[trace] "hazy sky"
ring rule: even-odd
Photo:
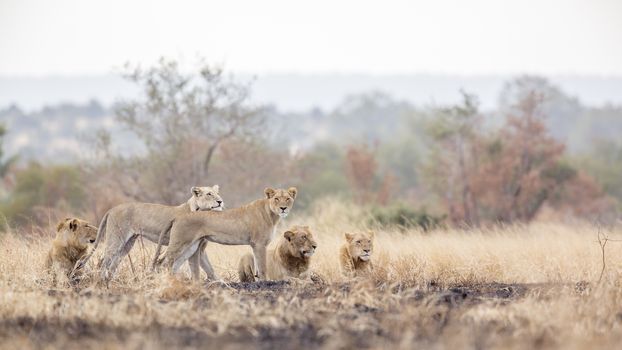
[[[437,1],[306,1],[197,1],[109,0],[105,1],[67,0],[0,0],[0,75],[22,76],[103,74],[127,61],[149,63],[164,55],[192,63],[199,54],[211,61],[224,62],[228,68],[241,72],[261,74],[279,72],[302,73],[383,73],[513,74],[517,73],[622,75],[622,0],[599,0]]]

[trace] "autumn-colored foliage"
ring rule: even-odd
[[[346,155],[346,173],[356,201],[363,204],[367,204],[372,203],[384,205],[388,204],[392,193],[396,186],[397,178],[389,173],[380,177],[378,173],[378,165],[373,150],[364,144],[363,146],[349,146]]]
[[[432,156],[428,166],[428,180],[446,207],[450,220],[455,224],[479,225],[485,223],[525,221],[533,220],[547,202],[552,207],[571,212],[576,216],[588,217],[607,211],[613,203],[606,199],[599,187],[589,177],[568,165],[563,161],[564,145],[549,135],[542,110],[546,95],[536,90],[524,91],[506,113],[504,125],[498,130],[486,133],[482,131],[481,119],[476,102],[472,96],[465,94],[463,104],[454,107],[438,110],[438,118],[432,126]]]

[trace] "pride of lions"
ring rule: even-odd
[[[237,268],[240,282],[250,282],[258,280],[311,279],[310,260],[318,246],[309,226],[293,226],[282,233],[273,249],[266,249],[276,235],[276,225],[290,213],[298,192],[296,188],[281,189],[265,188],[264,197],[237,208],[224,210],[224,202],[219,193],[219,185],[210,187],[192,187],[190,197],[185,203],[175,206],[146,203],[126,203],[115,206],[105,213],[98,228],[79,218],[67,218],[58,223],[56,235],[46,261],[46,266],[50,272],[54,265],[73,281],[81,277],[86,264],[101,242],[105,242],[103,255],[98,265],[100,280],[107,283],[113,276],[121,260],[128,254],[139,236],[158,244],[152,265],[154,269],[163,265],[174,275],[188,261],[193,279],[199,280],[201,268],[210,280],[219,280],[205,251],[206,245],[210,242],[227,245],[249,245],[253,251],[241,257]],[[348,277],[368,276],[372,269],[372,260],[374,232],[362,233],[344,233],[345,242],[339,251],[339,260],[342,273]],[[163,245],[168,247],[162,258],[160,249]]]

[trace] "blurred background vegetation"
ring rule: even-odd
[[[304,113],[285,113],[272,106],[255,105],[251,98],[252,86],[227,74],[219,67],[203,63],[190,73],[181,72],[176,62],[164,59],[150,68],[126,66],[123,76],[143,92],[136,98],[118,101],[110,110],[93,101],[85,106],[65,104],[26,114],[14,105],[0,112],[0,143],[11,133],[29,128],[41,136],[22,154],[6,154],[0,145],[0,211],[5,221],[4,229],[20,226],[42,226],[68,215],[82,216],[96,223],[111,206],[127,201],[146,201],[177,205],[188,198],[190,186],[218,184],[229,208],[260,197],[265,186],[298,186],[300,193],[296,209],[302,211],[324,202],[338,200],[356,203],[369,211],[370,225],[431,229],[438,226],[477,226],[544,219],[559,220],[583,219],[611,223],[620,215],[622,196],[622,106],[586,107],[542,77],[522,76],[506,82],[494,110],[481,111],[477,97],[464,90],[462,102],[452,105],[415,105],[376,91],[347,97],[332,112],[314,109]],[[55,151],[58,142],[71,146],[77,152]],[[46,133],[51,122],[59,138],[53,140]]]

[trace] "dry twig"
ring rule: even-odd
[[[622,240],[610,239],[606,234],[602,232],[600,224],[598,227],[597,242],[598,242],[601,249],[602,262],[602,266],[600,274],[598,281],[598,283],[600,283],[603,277],[606,266],[605,248],[607,244],[607,242],[611,241],[614,242],[622,242]]]

